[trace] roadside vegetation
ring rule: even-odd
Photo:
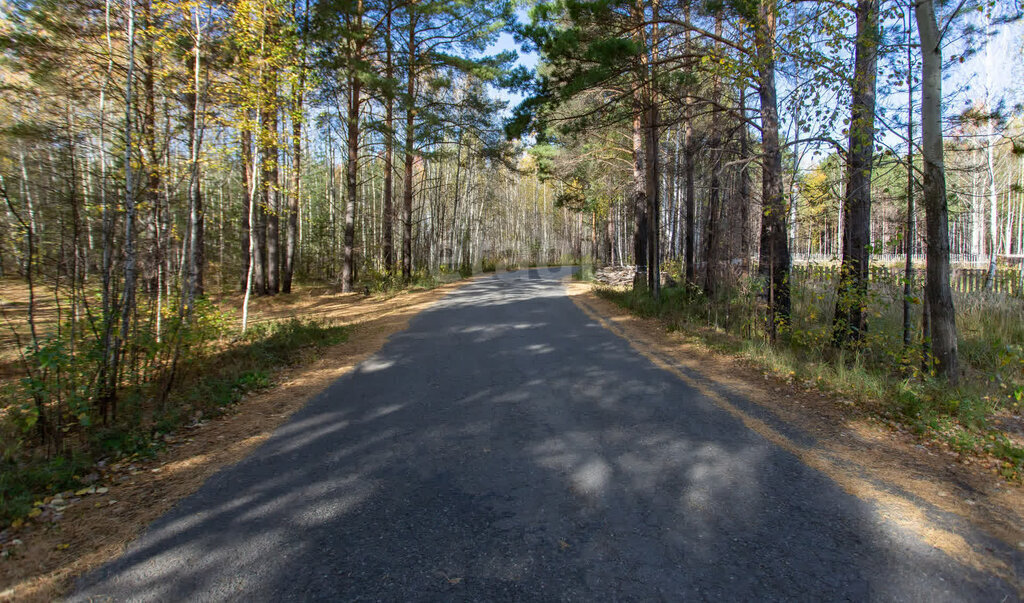
[[[505,0],[363,0],[359,2],[259,0],[28,0],[4,4],[0,19],[0,274],[15,285],[3,294],[0,363],[0,523],[27,513],[38,494],[79,485],[83,467],[106,456],[150,454],[170,429],[218,412],[273,381],[275,371],[338,341],[346,331],[314,316],[267,325],[260,311],[314,283],[351,296],[383,295],[483,272],[593,259],[597,264],[635,266],[631,292],[605,292],[624,305],[725,343],[787,376],[844,393],[959,449],[997,455],[1011,478],[1021,473],[1021,442],[1008,425],[1020,419],[1022,344],[1019,296],[1024,279],[1024,116],[1013,90],[995,77],[1021,55],[1019,46],[994,47],[1024,15],[1012,2],[863,0],[847,2],[750,1],[556,0],[523,5]],[[982,285],[958,292],[949,274],[955,260],[989,267]],[[805,267],[814,258],[839,259],[828,276]],[[943,81],[972,81],[984,72],[986,85],[943,90]],[[903,270],[877,271],[882,256]]]
[[[225,2],[73,1],[16,2],[0,15],[0,283],[0,541],[8,524],[30,514],[39,498],[88,486],[89,466],[104,459],[152,455],[173,430],[224,412],[246,395],[271,385],[281,368],[302,363],[347,336],[345,329],[316,314],[266,317],[317,287],[332,307],[372,295],[385,298],[513,265],[578,257],[584,233],[579,217],[556,204],[553,184],[542,180],[518,144],[501,136],[501,88],[521,86],[527,75],[516,69],[514,52],[490,52],[513,15],[507,2],[368,2],[350,6],[318,1],[242,0]]]
[[[793,279],[793,323],[772,343],[764,327],[766,310],[753,282],[746,281],[710,299],[701,288],[683,285],[666,286],[656,300],[644,290],[597,286],[597,294],[641,316],[659,318],[669,330],[684,332],[713,349],[740,356],[761,369],[799,386],[819,389],[899,427],[909,429],[923,439],[937,441],[966,456],[989,455],[999,460],[998,472],[1009,481],[1020,482],[1024,473],[1024,420],[1020,419],[1024,397],[1024,301],[1018,296],[986,291],[956,295],[957,320],[963,376],[954,387],[929,368],[921,340],[905,347],[902,338],[903,285],[899,276],[879,271],[872,277],[868,307],[868,331],[856,347],[835,347],[831,331],[836,292],[835,270],[803,270]],[[915,304],[915,321],[920,321],[920,301]]]
[[[328,348],[348,340],[350,327],[337,324],[331,309],[348,304],[358,306],[365,300],[384,301],[407,292],[427,291],[478,273],[496,272],[499,261],[485,258],[480,266],[415,273],[407,285],[397,276],[367,270],[359,277],[357,294],[340,294],[338,285],[297,284],[291,294],[264,297],[255,302],[250,323],[244,334],[238,330],[240,293],[229,293],[197,299],[190,320],[180,320],[173,298],[167,310],[137,321],[131,336],[123,345],[125,355],[116,395],[107,400],[107,418],[100,416],[94,388],[102,359],[95,318],[85,314],[76,322],[58,309],[69,300],[43,288],[49,299],[35,301],[34,340],[26,318],[28,290],[25,281],[11,277],[0,279],[0,341],[5,347],[0,359],[0,528],[22,526],[49,496],[94,487],[95,465],[154,457],[177,431],[231,412],[244,397],[275,385],[283,369],[309,364]],[[138,303],[145,307],[156,302],[143,296]],[[373,320],[371,311],[355,321]],[[310,308],[301,302],[315,300]]]
[[[39,337],[38,347],[30,346],[16,359],[4,359],[21,367],[22,377],[3,380],[0,398],[0,527],[23,519],[33,513],[33,503],[55,493],[90,486],[88,477],[97,461],[151,456],[160,450],[167,435],[187,425],[207,420],[229,411],[244,396],[272,385],[279,369],[310,361],[323,348],[342,342],[347,336],[347,328],[312,318],[256,322],[241,336],[235,327],[235,311],[224,312],[211,302],[198,303],[192,321],[177,321],[173,315],[163,317],[165,331],[161,340],[154,337],[154,325],[142,322],[125,346],[124,376],[106,420],[96,414],[90,391],[99,370],[95,343],[87,335],[92,327],[84,317],[77,325],[68,320]]]

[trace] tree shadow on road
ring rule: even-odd
[[[121,558],[82,579],[73,600],[107,596],[145,600],[210,599],[572,599],[951,599],[1016,597],[1011,586],[958,564],[881,517],[874,509],[745,427],[694,390],[653,365],[581,313],[553,281],[568,272],[544,269],[497,275],[458,290],[416,318],[373,357],[311,401],[252,456],[212,477],[200,490],[154,524]]]

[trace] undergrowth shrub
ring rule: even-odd
[[[373,293],[386,293],[401,288],[403,285],[400,271],[381,271],[371,267],[367,267],[362,271],[360,281],[361,286]]]
[[[278,369],[311,359],[318,351],[346,340],[347,328],[293,318],[289,321],[254,323],[242,339],[229,340],[227,318],[206,301],[197,304],[192,322],[179,321],[176,314],[168,317],[163,337],[158,340],[152,333],[131,340],[125,348],[141,359],[125,371],[133,376],[118,389],[118,414],[104,422],[97,416],[86,378],[95,367],[96,357],[88,353],[72,356],[66,352],[71,343],[53,337],[25,357],[34,363],[33,376],[5,387],[0,394],[0,516],[0,526],[27,514],[34,500],[48,493],[79,487],[78,475],[102,457],[150,456],[162,446],[162,436],[188,423],[222,414],[248,394],[270,386]],[[59,439],[39,428],[39,416],[47,417],[49,430],[59,429]],[[172,341],[181,346],[178,362],[173,362]],[[39,407],[40,390],[49,398]]]

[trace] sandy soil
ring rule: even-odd
[[[233,414],[184,429],[168,439],[168,448],[153,461],[122,463],[101,469],[96,486],[107,491],[71,496],[68,500],[80,499],[65,509],[61,520],[51,523],[29,522],[14,535],[22,542],[7,559],[0,560],[0,601],[48,601],[60,596],[77,576],[119,555],[147,525],[201,486],[214,472],[247,456],[304,403],[379,349],[390,335],[405,328],[411,317],[468,280],[427,291],[406,292],[392,297],[369,297],[358,294],[332,294],[323,290],[308,289],[296,294],[255,300],[251,308],[257,321],[295,317],[312,318],[353,326],[347,341],[326,350],[314,364],[282,371],[275,380],[277,386],[243,400]],[[226,299],[222,303],[236,306],[240,300]]]

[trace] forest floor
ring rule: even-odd
[[[0,381],[22,376],[24,372],[19,360],[19,343],[24,347],[30,340],[31,332],[28,320],[29,288],[23,279],[12,277],[5,277],[0,280]],[[33,313],[43,335],[56,322],[57,307],[52,288],[38,285],[35,289],[34,309]]]
[[[246,457],[307,401],[380,348],[393,333],[403,330],[411,317],[468,281],[461,281],[430,289],[385,295],[339,294],[326,287],[303,287],[293,294],[253,299],[250,309],[253,322],[298,318],[319,320],[352,327],[347,340],[328,349],[313,364],[285,369],[274,379],[275,387],[246,397],[232,413],[188,427],[166,438],[168,447],[153,460],[124,461],[104,468],[97,483],[99,492],[82,492],[77,503],[65,508],[61,521],[50,524],[28,523],[11,535],[19,544],[5,548],[11,553],[0,561],[0,601],[52,600],[64,593],[73,578],[117,556],[151,522],[194,491],[213,473]],[[13,339],[8,328],[2,340],[3,362],[17,370]],[[27,302],[27,288],[4,286],[2,293],[5,302]],[[242,304],[239,296],[226,296],[217,302],[231,309]],[[41,299],[40,319],[54,309]]]
[[[998,460],[956,452],[939,442],[924,441],[905,427],[887,420],[844,399],[769,373],[742,358],[716,351],[691,334],[680,331],[669,331],[660,319],[640,317],[596,293],[591,283],[573,282],[569,291],[578,305],[658,365],[673,372],[702,391],[756,432],[779,444],[837,481],[845,490],[889,508],[891,517],[924,535],[925,540],[949,553],[962,547],[955,539],[925,527],[925,515],[913,507],[922,501],[937,510],[959,516],[1017,551],[1024,551],[1024,487],[1019,483],[1007,482],[1000,474]],[[736,393],[770,413],[771,420],[766,421],[739,411],[730,399]],[[800,445],[780,434],[772,423],[792,426],[814,437],[814,446]]]

